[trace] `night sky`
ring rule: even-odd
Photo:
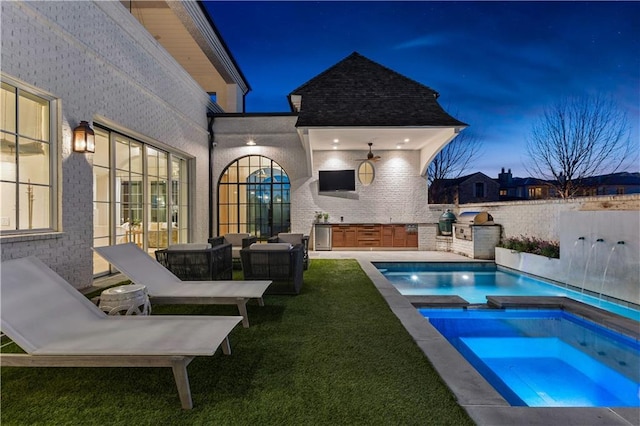
[[[525,143],[533,123],[544,107],[566,97],[596,94],[611,95],[627,114],[632,126],[632,140],[640,144],[640,2],[435,2],[425,1],[397,2],[289,1],[283,2],[213,1],[205,2],[215,24],[252,89],[246,97],[246,112],[290,112],[287,96],[290,92],[355,51],[368,58],[438,91],[440,103],[450,114],[471,125],[465,132],[470,132],[484,144],[483,153],[473,164],[470,172],[480,171],[495,178],[502,167],[511,168],[515,176],[527,176],[524,166],[526,159]]]

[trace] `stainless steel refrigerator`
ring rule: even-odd
[[[328,251],[332,250],[332,230],[331,225],[319,224],[315,224],[315,240],[314,247],[316,251]]]

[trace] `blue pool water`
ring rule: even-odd
[[[473,309],[418,309],[430,322],[483,376],[511,405],[538,407],[640,407],[640,344],[635,340],[563,311],[557,310],[513,310]]]
[[[640,322],[640,311],[544,281],[507,270],[498,269],[494,263],[448,262],[431,262],[427,263],[415,262],[374,262],[374,264],[383,274],[398,290],[402,294],[407,296],[438,295],[458,295],[471,304],[486,303],[486,296],[565,296],[618,314]]]

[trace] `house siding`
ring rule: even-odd
[[[89,287],[92,283],[93,216],[92,211],[92,155],[71,154],[71,131],[82,119],[115,126],[117,130],[134,137],[139,136],[159,147],[170,147],[180,151],[193,160],[193,190],[196,194],[192,210],[193,240],[204,241],[208,234],[208,141],[206,110],[209,101],[208,95],[200,87],[119,2],[1,2],[1,60],[3,73],[49,93],[61,100],[57,146],[59,159],[59,234],[2,237],[2,260],[32,255],[37,256],[77,288]]]

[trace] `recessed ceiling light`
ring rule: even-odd
[[[337,150],[337,146],[334,145],[333,148],[335,150]]]
[[[398,144],[397,147],[397,149],[401,149],[402,147],[402,145]]]
[[[404,141],[406,143],[410,141],[410,139],[409,138],[405,138]]]
[[[333,142],[335,144],[339,143],[339,139],[334,139]]]

